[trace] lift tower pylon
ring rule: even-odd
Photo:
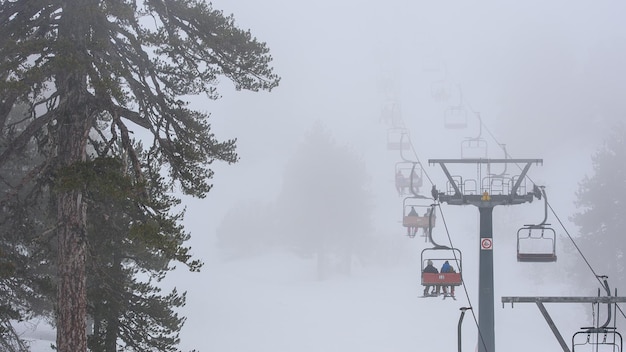
[[[543,159],[429,159],[429,165],[439,164],[447,178],[448,182],[445,192],[439,192],[433,186],[433,196],[437,197],[440,202],[452,205],[473,205],[478,207],[480,216],[479,234],[480,240],[479,271],[479,321],[478,352],[495,352],[494,306],[493,253],[493,223],[492,218],[493,208],[498,205],[514,205],[532,202],[535,193],[530,192],[524,194],[525,186],[524,182],[526,175],[532,164],[543,164]],[[476,164],[477,179],[465,179],[460,176],[450,174],[447,164]],[[510,164],[524,164],[519,175],[511,177],[501,174],[491,173],[491,166],[495,164]],[[483,168],[487,169],[483,175]]]

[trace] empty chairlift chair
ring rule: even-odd
[[[444,127],[448,129],[461,129],[466,128],[468,124],[468,120],[467,111],[464,107],[460,106],[452,106],[444,111]]]
[[[388,129],[387,138],[387,150],[407,150],[411,149],[411,144],[410,140],[409,131],[405,128],[392,128]]]
[[[554,229],[544,225],[549,225],[548,223],[540,226],[534,225],[528,225],[519,229],[517,233],[517,260],[520,262],[554,262],[557,260],[556,251],[556,234]]]
[[[589,351],[598,352],[623,352],[623,343],[621,334],[616,331],[614,327],[599,327],[595,328],[589,327],[581,331],[575,333],[572,338],[572,348],[571,352],[585,352]]]
[[[557,260],[556,251],[556,231],[546,223],[547,219],[547,208],[548,208],[546,195],[543,187],[534,186],[534,195],[541,200],[542,195],[544,200],[544,218],[541,223],[534,225],[525,225],[517,231],[517,258],[518,262],[554,262]]]

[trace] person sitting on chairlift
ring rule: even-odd
[[[433,266],[433,264],[432,260],[428,260],[427,262],[427,266],[424,268],[423,272],[426,273],[435,273],[435,274],[439,273],[437,269]],[[433,295],[438,294],[438,290],[436,286],[432,292],[430,292],[430,288],[434,285],[425,285],[424,292],[424,296]]]
[[[399,194],[399,195],[403,195],[405,191],[406,185],[406,179],[401,170],[398,170],[396,174],[396,187]]]
[[[448,263],[450,262],[446,260],[442,266],[440,270],[441,273],[449,273],[453,272],[452,266]],[[443,286],[443,292],[445,294],[447,294],[447,286]],[[442,286],[438,286],[437,292],[439,293],[441,290],[441,288]]]
[[[449,286],[450,294],[453,298],[455,294],[454,291],[454,286],[452,285]],[[448,272],[453,273],[455,273],[456,272],[453,266],[450,266],[450,271]]]
[[[419,216],[414,206],[411,206],[411,209],[407,216],[415,216],[415,217]]]

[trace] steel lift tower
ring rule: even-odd
[[[532,164],[543,164],[543,159],[484,159],[429,159],[429,165],[439,164],[448,180],[446,191],[440,192],[433,186],[433,197],[443,203],[454,205],[473,205],[479,208],[480,220],[479,234],[480,240],[479,271],[479,321],[478,352],[495,352],[494,311],[493,242],[493,228],[492,215],[494,207],[500,205],[514,205],[531,202],[536,194],[532,192],[525,193],[525,177]],[[452,175],[448,168],[448,164],[474,164],[478,174],[475,179]],[[491,172],[491,167],[499,164],[503,165],[506,171],[506,164],[513,164],[522,165],[520,174],[512,177],[504,173],[496,174]]]

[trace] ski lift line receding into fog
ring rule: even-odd
[[[420,166],[420,168],[434,189],[435,185],[428,173],[424,168],[417,154],[413,145],[409,140],[410,149],[415,157],[415,161],[407,159],[404,153],[407,149],[403,147],[397,149],[400,151],[401,158],[405,162],[410,162]],[[428,235],[432,242],[432,228],[434,225],[435,212],[431,210],[428,216],[428,229],[429,234]],[[448,240],[450,244],[450,248],[454,248],[452,242],[448,226],[444,218],[443,210],[438,206],[440,212]],[[475,326],[476,326],[479,333],[480,340],[482,341],[482,346],[486,346],[484,339],[480,331],[477,317],[473,309],[472,314]],[[406,218],[404,216],[409,214],[410,210],[405,210],[403,209],[403,225],[411,225],[409,221],[405,222]],[[464,284],[462,285],[467,301],[471,306],[471,302],[468,291]],[[406,226],[409,236],[414,235],[415,237],[416,229],[412,231],[410,226]],[[452,251],[455,263],[461,260],[460,256],[456,256],[456,252]],[[399,145],[403,146],[402,140]],[[399,122],[403,125],[403,120]],[[401,135],[401,139],[406,136]],[[462,278],[459,274],[461,282],[462,282]],[[434,206],[430,208],[434,210]],[[404,204],[403,208],[405,208]]]
[[[434,207],[430,205],[430,211],[425,214],[421,219],[416,222],[404,216],[410,214],[410,210],[406,205],[406,198],[403,207],[403,224],[407,229],[408,236],[415,236],[417,228],[418,227],[414,226],[413,231],[410,225],[426,225],[425,219],[428,219],[428,236],[432,243],[432,227],[434,227],[435,215]],[[404,154],[407,149],[403,147],[399,148],[401,159],[405,162],[412,163],[412,173],[416,165],[419,165],[421,170],[424,174],[432,186],[434,187],[434,183],[423,166],[418,156],[412,143],[409,138],[409,143],[410,147],[409,150],[413,153],[415,160],[408,159]],[[444,225],[450,248],[454,248],[452,242],[448,227],[444,220]],[[464,292],[468,303],[470,302],[469,293],[463,284]],[[478,329],[478,322],[474,311],[472,311],[473,320]],[[458,262],[460,260],[460,256],[457,257],[456,253],[453,251],[454,262]],[[406,135],[400,135],[401,142],[399,143],[402,147],[404,144],[402,139],[408,136],[408,132]],[[443,210],[438,206],[440,213],[443,219]],[[404,124],[400,117],[399,124],[404,125]],[[485,345],[481,335],[482,344]],[[406,197],[417,199],[418,197]],[[426,233],[425,227],[422,227]],[[425,197],[422,199],[430,199]],[[414,196],[418,196],[415,193]]]
[[[432,186],[435,185],[425,169],[417,154],[410,138],[410,131],[405,127],[397,128],[399,127],[393,127],[387,130],[387,150],[399,150],[402,161],[419,164],[420,168]],[[414,160],[406,157],[404,153],[406,151],[411,151],[414,157]],[[404,122],[399,116],[399,125],[404,127]]]

